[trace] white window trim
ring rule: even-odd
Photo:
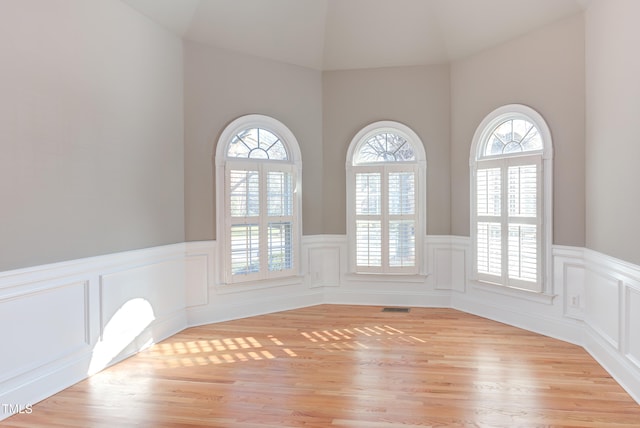
[[[282,281],[274,283],[273,278],[302,277],[301,270],[302,221],[301,208],[302,204],[301,185],[302,167],[301,154],[298,142],[294,135],[288,127],[276,119],[265,115],[255,114],[249,114],[238,118],[229,123],[222,132],[218,140],[214,160],[215,164],[216,216],[216,239],[218,243],[218,273],[217,284],[224,285],[238,284],[248,286],[266,284],[280,285]],[[240,167],[252,164],[274,165],[275,169],[280,165],[290,165],[295,173],[294,203],[293,274],[276,272],[271,275],[261,277],[249,275],[245,278],[234,278],[231,272],[227,256],[230,252],[229,231],[227,215],[226,181],[227,165],[236,162]],[[285,145],[289,159],[285,161],[269,160],[260,160],[241,158],[237,159],[227,157],[227,147],[232,138],[240,132],[250,128],[259,128],[266,129],[274,133]],[[264,222],[263,215],[259,221]]]
[[[486,162],[494,157],[483,156],[484,144],[497,125],[508,119],[516,119],[520,117],[533,123],[540,134],[543,141],[543,148],[541,152],[496,156],[496,160],[512,157],[538,155],[541,159],[542,181],[542,219],[541,254],[541,291],[535,293],[550,296],[554,294],[552,277],[553,211],[553,145],[551,132],[544,118],[536,111],[528,106],[520,104],[510,104],[498,108],[487,115],[479,125],[473,137],[470,153],[470,204],[470,222],[473,260],[471,278],[477,285],[483,285],[482,281],[478,278],[476,254],[477,248],[476,243],[477,235],[476,226],[477,222],[475,176],[479,162]],[[514,295],[520,295],[524,293],[534,293],[534,292],[513,288]],[[487,283],[486,291],[496,291],[495,285]],[[509,287],[501,286],[501,292],[511,289]]]
[[[427,169],[426,155],[423,143],[419,136],[409,127],[399,122],[391,121],[379,121],[367,125],[354,136],[349,146],[346,159],[347,232],[348,240],[349,268],[348,275],[372,275],[379,274],[397,276],[405,276],[426,275],[426,264],[424,250],[424,242],[426,242],[426,177]],[[356,223],[355,202],[355,174],[358,169],[365,170],[369,168],[382,169],[386,166],[388,168],[396,168],[400,170],[416,170],[415,194],[417,215],[416,220],[415,257],[416,263],[415,268],[405,272],[398,268],[392,268],[385,272],[373,269],[365,271],[358,271],[356,264],[356,232],[355,227]],[[354,155],[358,153],[360,146],[373,136],[384,132],[395,133],[407,140],[413,147],[416,160],[412,162],[373,162],[354,165]]]

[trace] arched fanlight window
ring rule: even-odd
[[[216,153],[217,205],[217,236],[222,245],[221,258],[224,275],[223,282],[231,283],[261,280],[298,274],[301,223],[300,218],[300,175],[301,166],[299,146],[293,134],[285,125],[273,118],[261,115],[249,115],[238,118],[226,127],[219,140]]]
[[[423,143],[415,132],[401,123],[389,121],[374,122],[362,129],[352,140],[347,157],[348,232],[350,245],[351,271],[363,273],[419,273],[422,269],[422,248],[425,231],[425,190],[426,162]]]
[[[282,140],[272,132],[266,129],[256,128],[250,128],[242,130],[232,138],[228,145],[227,157],[232,158],[258,159],[269,160],[288,160],[288,156],[286,148]]]
[[[359,164],[383,162],[410,162],[416,160],[413,145],[404,137],[396,132],[390,131],[383,131],[371,136],[359,146],[358,150],[354,158],[354,164]]]
[[[551,134],[543,118],[531,108],[521,105],[507,105],[496,110],[488,115],[479,126],[474,137],[471,152],[472,238],[474,249],[474,276],[479,281],[537,292],[549,292],[550,282],[545,280],[550,275],[549,248],[551,241],[551,195],[552,149]]]

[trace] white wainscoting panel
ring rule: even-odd
[[[585,307],[586,341],[585,347],[594,357],[630,394],[640,404],[640,330],[640,267],[586,248],[584,260],[587,271],[585,285],[586,303]]]
[[[0,297],[0,326],[2,326],[2,352],[0,352],[0,384],[12,378],[71,355],[89,347],[90,334],[89,336],[88,281],[79,281],[66,284],[65,283],[32,293],[6,298]]]
[[[584,260],[584,251],[575,247],[555,246],[553,249],[553,267],[554,289],[558,291],[558,300],[563,302],[564,316],[578,320],[583,320],[586,300],[585,293],[585,280],[586,270]]]
[[[0,341],[3,351],[0,355],[0,402],[25,405],[35,403],[91,374],[187,327],[326,303],[427,307],[450,307],[584,346],[636,400],[640,402],[640,267],[582,248],[554,246],[552,294],[541,295],[479,284],[471,279],[471,246],[469,237],[427,236],[424,250],[425,268],[421,275],[360,275],[349,272],[347,238],[343,235],[315,235],[302,238],[301,271],[298,276],[254,284],[219,284],[219,255],[215,241],[190,242],[0,273],[0,325],[9,325]]]
[[[0,273],[0,325],[6,326],[0,339],[0,403],[22,406],[31,405],[85,378],[89,375],[140,350],[145,346],[165,338],[186,327],[184,314],[185,298],[185,255],[184,244],[171,245],[34,267]],[[0,413],[0,420],[10,415]]]
[[[453,290],[459,292],[464,292],[466,288],[468,249],[468,239],[454,236],[427,236],[427,251],[430,270],[433,274],[433,280],[435,289],[440,290]]]
[[[307,282],[310,287],[334,287],[340,285],[341,260],[341,248],[344,244],[342,236],[337,237],[330,235],[303,236],[303,272],[307,278]]]
[[[301,265],[302,272],[298,276],[249,283],[221,284],[222,276],[219,271],[219,262],[221,258],[215,241],[186,242],[187,259],[201,259],[201,262],[188,265],[188,277],[197,279],[186,283],[186,296],[200,296],[196,302],[190,298],[185,307],[189,326],[194,326],[265,314],[319,304],[323,302],[322,295],[323,289],[339,282],[337,275],[338,270],[333,261],[336,249],[332,246],[330,235],[325,241],[323,236],[311,236],[302,238]],[[203,281],[206,277],[207,286],[206,297],[202,296]]]
[[[214,281],[216,273],[216,245],[215,241],[203,241],[199,242],[190,242],[186,244],[186,269],[185,292],[185,299],[186,312],[188,319],[187,324],[192,325],[198,324],[189,318],[192,310],[199,307],[205,307],[210,303],[211,291],[214,287]]]
[[[621,304],[620,295],[622,284],[620,281],[607,274],[602,274],[593,270],[588,269],[586,276],[585,290],[586,306],[586,313],[585,320],[593,330],[594,330],[613,347],[619,349]]]

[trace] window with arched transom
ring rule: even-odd
[[[218,240],[222,243],[221,262],[224,272],[224,282],[231,283],[261,280],[298,274],[300,239],[300,153],[298,144],[293,134],[285,125],[273,118],[261,115],[249,115],[238,118],[226,127],[219,140],[216,153],[217,205],[217,228]]]
[[[348,230],[350,249],[350,270],[356,273],[421,273],[422,249],[425,231],[426,195],[426,161],[423,143],[415,132],[401,123],[389,121],[374,122],[361,130],[353,139],[349,148],[346,165],[347,176]]]
[[[507,105],[496,110],[488,115],[479,126],[474,137],[470,159],[471,170],[472,222],[471,228],[474,253],[474,275],[478,281],[537,292],[545,292],[545,286],[550,286],[550,281],[545,281],[550,267],[547,261],[551,239],[551,134],[543,118],[531,108],[521,105]]]

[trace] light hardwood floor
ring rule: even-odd
[[[372,428],[404,426],[471,427],[640,427],[640,406],[582,348],[482,318],[449,309],[412,308],[410,313],[385,313],[378,307],[325,305],[188,329],[34,406],[31,414],[15,415],[0,424],[9,427],[241,427],[252,428],[279,427],[353,427]]]

